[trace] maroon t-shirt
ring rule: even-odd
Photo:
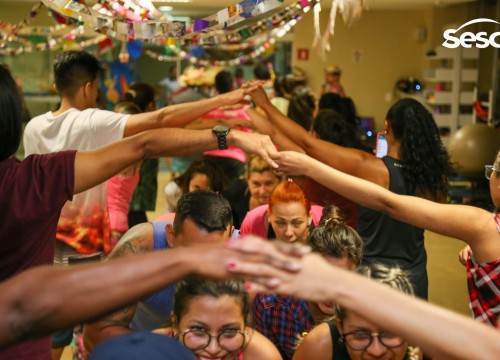
[[[61,210],[66,201],[72,199],[74,188],[74,167],[76,151],[66,151],[57,153],[44,155],[31,155],[22,162],[12,157],[0,163],[0,282],[33,266],[52,264],[54,255],[56,229]],[[51,360],[50,337],[36,340],[25,342],[0,353],[0,359],[22,359]]]

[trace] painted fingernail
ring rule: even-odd
[[[293,271],[300,270],[302,266],[301,263],[297,262],[286,261],[284,264],[285,269]]]
[[[245,282],[243,285],[243,289],[248,292],[249,291],[253,288],[252,284],[248,282]]]
[[[232,270],[234,270],[236,267],[236,263],[234,262],[228,262],[226,265],[227,269]]]

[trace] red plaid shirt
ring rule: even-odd
[[[254,324],[256,329],[273,342],[280,352],[284,360],[291,360],[298,344],[299,337],[304,332],[310,331],[315,325],[308,305],[306,301],[279,295],[264,295],[258,294],[255,299],[254,306]]]
[[[478,264],[475,260],[472,254],[467,263],[467,277],[469,293],[469,307],[474,318],[491,325],[496,326],[498,321],[498,317],[500,313],[500,259],[488,263]],[[500,234],[500,214],[494,213],[493,215],[495,223]]]

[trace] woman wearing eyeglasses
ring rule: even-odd
[[[177,286],[174,301],[172,320],[172,334],[201,360],[278,360],[282,359],[276,347],[260,333],[246,326],[249,310],[248,294],[243,291],[242,283],[237,281],[213,281],[191,277],[181,282]]]
[[[315,360],[356,360],[367,359],[410,360],[419,358],[419,349],[410,346],[402,337],[387,331],[359,315],[336,304],[333,310],[333,319],[314,328],[302,341],[298,347],[293,358],[295,360],[308,360],[313,353]],[[399,268],[391,268],[379,263],[368,266],[360,266],[355,272],[407,294],[414,296],[413,287],[406,273]]]
[[[306,155],[292,152],[281,152],[275,160],[279,165],[279,169],[284,173],[297,175],[301,174],[311,177],[323,185],[335,190],[342,195],[364,206],[387,214],[397,220],[453,238],[464,241],[471,247],[472,253],[466,264],[469,295],[469,304],[473,317],[482,322],[496,326],[500,312],[500,211],[500,151],[493,165],[486,166],[486,177],[489,181],[491,197],[496,208],[493,212],[471,206],[451,204],[442,204],[412,196],[397,195],[381,187],[338,171]]]

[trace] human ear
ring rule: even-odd
[[[84,91],[84,95],[85,97],[90,96],[91,92],[92,82],[86,82],[84,85],[83,89]]]
[[[171,311],[170,316],[174,337],[177,337],[179,330],[178,325],[177,318],[174,312],[175,311]]]
[[[173,248],[175,245],[175,240],[174,242],[175,234],[172,224],[167,224],[165,227],[166,240],[169,246],[169,247]]]

